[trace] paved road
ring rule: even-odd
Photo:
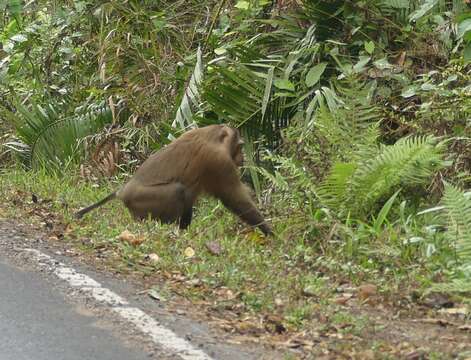
[[[108,329],[98,326],[101,322],[91,313],[87,314],[65,300],[61,294],[54,290],[53,286],[46,281],[37,274],[19,269],[0,257],[0,360],[108,360],[132,360],[149,359],[149,354],[125,344],[123,340],[116,336]]]

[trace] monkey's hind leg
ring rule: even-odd
[[[188,205],[185,205],[185,208],[182,215],[180,219],[179,226],[180,229],[183,230],[187,229],[190,224],[191,224],[193,212],[193,207],[192,209],[191,203],[188,207]]]
[[[135,188],[131,196],[128,196],[123,200],[128,208],[135,218],[140,219],[145,219],[150,216],[153,220],[158,220],[164,223],[170,223],[180,221],[185,218],[184,223],[191,223],[191,214],[185,213],[186,205],[186,188],[181,183],[177,183],[162,184],[150,186],[139,186]]]

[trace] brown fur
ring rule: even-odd
[[[77,212],[76,216],[80,218],[86,213],[116,197],[122,201],[136,219],[144,219],[150,217],[166,223],[179,221],[181,230],[187,228],[191,222],[193,205],[201,193],[213,196],[221,200],[225,206],[251,226],[257,226],[266,234],[271,234],[271,229],[266,223],[252,201],[248,188],[241,182],[238,167],[243,164],[242,146],[243,142],[237,130],[225,125],[211,125],[205,127],[188,131],[170,144],[147,159],[123,188],[97,203],[92,205]]]

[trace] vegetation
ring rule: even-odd
[[[349,324],[350,333],[360,337],[369,327],[368,313],[340,312],[339,288],[374,284],[379,290],[375,294],[398,304],[439,292],[459,297],[455,301],[469,303],[471,244],[470,186],[471,182],[471,87],[471,10],[469,0],[382,0],[336,1],[301,0],[109,1],[103,2],[42,0],[27,2],[12,0],[0,2],[0,128],[1,196],[18,206],[2,210],[6,214],[29,213],[40,222],[52,222],[54,236],[83,250],[101,254],[117,270],[164,278],[170,290],[190,298],[195,304],[213,301],[217,317],[224,308],[238,319],[263,316],[265,324],[277,324],[271,332],[329,333],[328,325],[315,325],[325,315],[329,324]],[[248,164],[243,173],[275,228],[276,237],[264,239],[258,232],[245,232],[217,201],[203,200],[189,232],[176,234],[174,227],[152,223],[136,224],[117,202],[78,223],[71,218],[71,211],[97,199],[127,179],[144,159],[187,128],[222,122],[238,127],[245,138]],[[119,236],[125,229],[135,235],[130,243]],[[439,356],[442,349],[429,349],[429,356]],[[276,314],[278,320],[267,320],[266,314]],[[384,344],[367,345],[380,351]],[[184,281],[173,281],[177,273]]]

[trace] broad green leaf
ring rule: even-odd
[[[22,10],[22,4],[21,0],[10,0],[6,2],[7,4],[7,9],[10,13],[12,16],[16,16],[20,14]],[[0,8],[2,8],[5,6],[1,6]]]
[[[409,9],[411,1],[409,0],[388,0],[387,3],[387,5],[393,8],[398,9]]]
[[[466,45],[463,53],[464,59],[467,62],[471,62],[471,43]]]
[[[219,56],[224,54],[228,52],[227,51],[225,48],[220,47],[215,49],[214,48],[214,53]]]
[[[373,228],[375,229],[376,233],[379,233],[381,227],[385,221],[388,214],[394,202],[400,191],[401,190],[397,190],[384,205],[378,214],[378,215],[373,224]]]
[[[353,69],[355,73],[359,73],[363,71],[364,70],[366,65],[371,59],[371,57],[367,56],[360,56],[360,60],[354,65]]]
[[[160,31],[166,27],[167,23],[168,22],[164,19],[160,18],[156,18],[152,20],[154,27],[157,31]]]
[[[433,8],[438,2],[438,0],[425,0],[422,4],[417,10],[412,13],[411,13],[409,18],[410,22],[414,22],[420,19],[421,18]]]
[[[410,87],[406,89],[401,93],[401,96],[405,98],[409,98],[416,95],[416,91],[415,87]]]
[[[373,41],[368,41],[370,42],[365,42],[364,45],[365,50],[370,54],[374,53],[375,45]]]
[[[383,58],[374,62],[375,67],[381,70],[388,69],[392,69],[394,66],[388,62],[387,58]]]
[[[465,34],[466,32],[471,31],[471,18],[469,18],[459,23],[458,28],[458,32],[457,34],[459,38],[462,38]]]
[[[436,86],[434,84],[430,83],[425,83],[421,85],[421,89],[425,91],[429,91],[437,89],[436,88]]]
[[[294,84],[288,80],[286,79],[278,79],[274,81],[274,85],[279,89],[291,91],[294,91],[295,89]]]
[[[315,66],[309,70],[308,74],[306,76],[305,82],[308,87],[312,87],[314,85],[319,81],[321,76],[325,70],[327,65],[327,63],[320,63]]]
[[[235,7],[241,10],[248,10],[250,5],[251,4],[247,1],[243,0],[239,0],[236,4]]]
[[[25,35],[21,34],[16,34],[10,38],[10,40],[17,43],[21,43],[27,41],[28,39]]]

